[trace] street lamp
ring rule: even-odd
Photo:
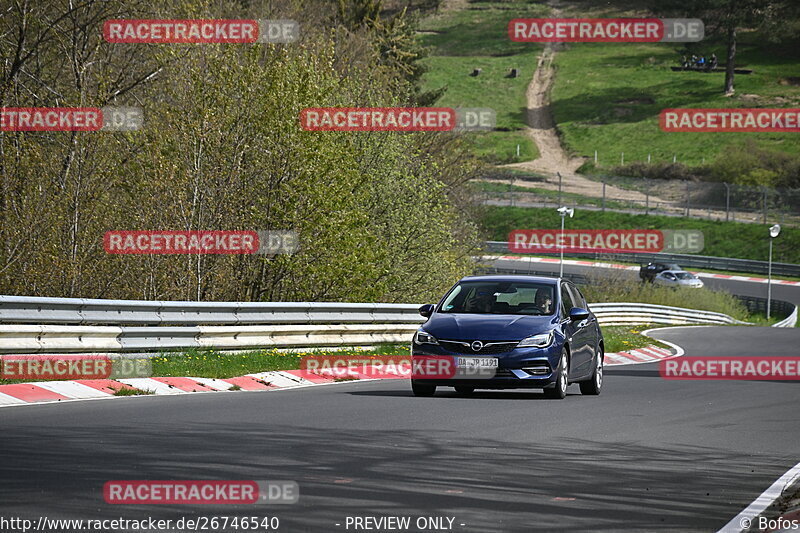
[[[769,228],[769,234],[770,238],[769,243],[769,252],[768,275],[768,293],[766,315],[767,320],[771,319],[770,318],[771,298],[771,277],[772,259],[773,239],[779,235],[781,228],[779,224],[775,224]]]
[[[565,217],[568,215],[571,219],[574,214],[574,209],[563,206],[557,209],[557,210],[561,217],[561,231],[560,240],[561,242],[559,247],[560,249],[560,269],[559,278],[563,277],[564,236]]]

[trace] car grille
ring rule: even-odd
[[[471,342],[461,341],[439,340],[440,345],[450,351],[467,355],[478,355],[499,354],[508,352],[514,349],[519,341],[505,342],[492,342],[486,343],[480,351],[474,351],[471,347]]]

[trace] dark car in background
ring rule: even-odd
[[[600,394],[603,378],[604,339],[596,318],[589,309],[583,295],[573,283],[564,279],[528,276],[493,275],[465,277],[453,286],[437,305],[428,304],[420,307],[420,314],[428,319],[415,334],[412,344],[412,361],[416,364],[433,359],[452,361],[456,369],[480,371],[481,375],[455,373],[451,376],[412,375],[412,390],[416,396],[432,396],[438,386],[454,387],[457,392],[467,395],[477,389],[499,389],[530,388],[543,389],[547,398],[565,398],[569,383],[579,383],[582,394],[595,395]]]
[[[670,263],[651,262],[641,266],[639,272],[639,276],[642,281],[653,282],[657,275],[662,272],[670,270],[673,271],[684,271],[678,264]]]

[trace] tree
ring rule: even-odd
[[[690,3],[683,0],[666,0],[656,4],[655,10],[659,15],[680,16],[691,18],[700,18],[706,25],[706,35],[715,34],[724,37],[727,49],[726,72],[724,87],[725,95],[734,94],[735,63],[737,52],[738,31],[746,28],[775,30],[785,26],[791,22],[791,15],[797,12],[798,8],[794,0],[696,0]],[[779,31],[772,34],[777,35]]]

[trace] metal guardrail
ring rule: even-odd
[[[704,268],[727,271],[763,274],[768,274],[768,262],[764,261],[683,254],[657,253],[610,253],[589,252],[585,253],[567,253],[564,257],[588,259],[599,261],[617,261],[633,263],[661,262],[666,263],[676,263],[683,267],[698,268]],[[800,265],[772,262],[772,275],[800,277]],[[507,242],[497,241],[487,241],[485,251],[495,253],[509,253]]]
[[[795,327],[797,323],[798,313],[798,309],[795,305],[794,309],[788,317],[781,321],[780,321],[773,325],[773,327],[778,327],[791,328]]]
[[[0,296],[0,353],[115,353],[175,351],[194,348],[231,350],[259,348],[369,346],[384,343],[408,343],[413,333],[424,320],[418,313],[416,304],[309,303],[165,302],[98,300]],[[704,311],[655,305],[623,302],[594,304],[590,306],[602,325],[651,323],[662,324],[728,324],[741,323],[726,315]],[[797,319],[797,310],[794,306],[791,315],[779,324],[783,327],[793,327]],[[85,325],[89,321],[106,325]]]
[[[713,312],[666,306],[648,304],[619,302],[621,303],[606,303],[590,304],[590,309],[597,317],[599,323],[604,326],[638,324],[717,324],[721,325],[730,324],[745,325],[749,323],[737,320],[725,314]]]
[[[287,324],[376,323],[395,323],[416,322],[420,318],[416,306],[411,304],[272,302],[197,302],[117,300],[15,296],[0,296],[0,322],[10,323],[99,325],[103,324],[126,325],[199,325]]]

